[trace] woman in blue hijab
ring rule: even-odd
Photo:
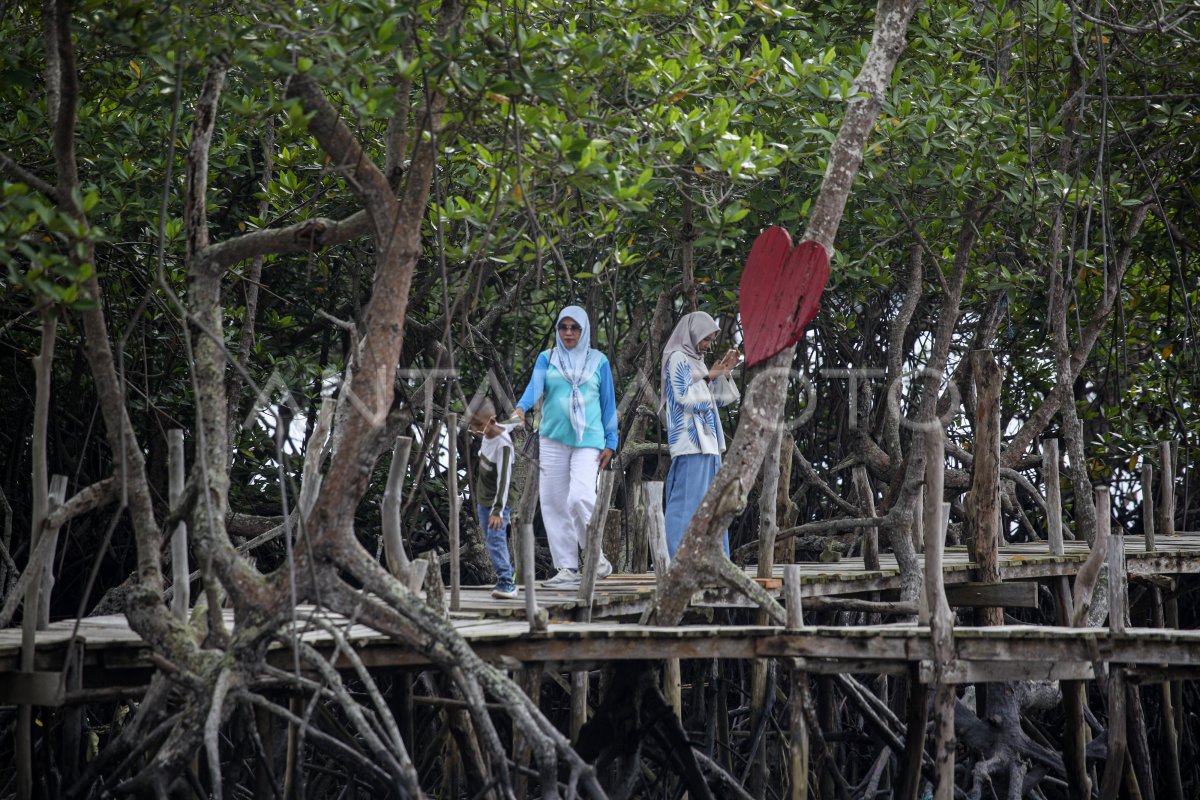
[[[610,364],[605,356],[590,346],[590,325],[587,313],[580,306],[567,306],[557,317],[555,346],[539,355],[530,381],[515,409],[521,417],[541,400],[543,404],[539,443],[539,489],[542,514],[557,574],[542,584],[546,587],[568,589],[579,586],[579,551],[595,505],[598,470],[606,468],[617,447],[618,427],[614,386]],[[601,579],[612,573],[612,566],[602,553],[596,576]]]

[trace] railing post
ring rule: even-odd
[[[1171,445],[1170,441],[1161,441],[1159,445],[1161,479],[1157,531],[1160,536],[1169,537],[1174,535],[1174,468]]]
[[[925,429],[925,487],[924,526],[926,543],[925,560],[925,592],[928,603],[934,679],[934,700],[932,708],[932,718],[936,744],[934,753],[937,776],[934,800],[953,800],[955,781],[954,763],[955,757],[954,716],[955,688],[946,678],[954,657],[953,618],[944,590],[943,555],[948,514],[943,500],[945,460],[943,430],[935,419]]]
[[[1141,488],[1143,504],[1143,511],[1142,516],[1145,547],[1147,553],[1157,553],[1155,527],[1156,523],[1155,514],[1155,504],[1153,492],[1153,469],[1148,460],[1143,460],[1140,474],[1141,478]]]
[[[808,732],[804,711],[808,685],[807,672],[793,666],[791,670],[791,694],[789,698],[789,731],[791,742],[789,763],[791,774],[791,800],[807,800],[808,794],[809,748]],[[784,566],[784,587],[786,600],[787,628],[789,632],[796,632],[803,627],[801,580],[801,567],[795,563]]]
[[[587,527],[580,587],[578,597],[584,602],[583,615],[584,621],[590,621],[592,616],[592,606],[598,566],[603,556],[602,549],[603,534],[616,476],[616,470],[600,471],[596,502],[592,516]]]
[[[172,578],[172,611],[179,619],[187,619],[190,607],[190,599],[188,531],[186,522],[180,520],[171,534]],[[177,507],[183,495],[185,479],[184,435],[182,429],[169,429],[167,433],[168,455],[168,494],[169,506],[173,512]]]
[[[458,426],[458,415],[452,412],[447,414],[446,419],[448,438],[448,496],[450,508],[448,526],[450,557],[450,611],[460,611],[461,568],[458,481],[458,455],[457,448]]]
[[[1064,555],[1065,547],[1063,538],[1060,475],[1060,462],[1059,443],[1057,439],[1048,439],[1043,442],[1043,472],[1046,485],[1047,525],[1047,537],[1050,553],[1054,555]]]
[[[48,548],[42,566],[42,577],[37,606],[37,630],[44,630],[49,627],[51,594],[55,582],[54,571],[60,527],[45,527],[42,535],[49,538]],[[55,475],[50,478],[47,510],[49,515],[65,502],[68,478],[64,475]]]
[[[660,481],[647,481],[643,483],[647,509],[646,522],[648,529],[648,541],[653,559],[656,584],[661,590],[671,561],[666,541],[665,522],[663,506],[664,483]],[[667,658],[664,665],[663,690],[665,698],[678,715],[681,710],[681,676],[679,659]]]

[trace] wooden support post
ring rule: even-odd
[[[900,771],[896,784],[896,797],[900,800],[918,800],[924,755],[925,735],[928,717],[928,688],[920,679],[919,664],[914,663],[909,665],[909,671],[907,679],[908,697],[905,733],[905,748]]]
[[[1086,762],[1086,747],[1088,739],[1088,732],[1084,717],[1084,709],[1086,705],[1086,682],[1077,680],[1065,680],[1061,682],[1064,708],[1064,749],[1063,756],[1068,788],[1068,797],[1072,800],[1090,800],[1092,785]]]
[[[1107,740],[1108,751],[1100,789],[1101,800],[1115,800],[1119,794],[1125,771],[1128,745],[1127,724],[1127,701],[1123,669],[1112,664],[1109,669],[1107,688],[1108,712]],[[1127,601],[1125,591],[1126,573],[1124,559],[1124,538],[1122,532],[1111,532],[1111,500],[1108,487],[1096,487],[1095,498],[1097,525],[1097,542],[1107,536],[1108,541],[1107,560],[1108,573],[1107,582],[1110,634],[1122,634],[1126,631]]]
[[[1149,800],[1155,800],[1154,760],[1149,745],[1148,729],[1144,708],[1141,697],[1141,686],[1126,681],[1125,690],[1126,696],[1129,746],[1127,752],[1126,782],[1130,797],[1143,797]]]
[[[733,761],[729,720],[728,694],[725,676],[728,667],[726,663],[718,659],[716,663],[716,681],[717,687],[716,704],[716,755],[718,763],[728,771],[732,769]]]
[[[535,568],[535,540],[534,527],[532,521],[520,523],[520,533],[522,553],[522,578],[524,583],[526,616],[532,632],[545,630],[546,624],[537,606]]]
[[[1063,538],[1060,475],[1059,477],[1060,462],[1059,443],[1057,439],[1046,439],[1043,444],[1043,472],[1046,485],[1047,520],[1047,539],[1050,553],[1054,555],[1063,555],[1065,551]]]
[[[789,698],[789,729],[791,744],[789,758],[791,778],[790,800],[808,800],[809,739],[804,710],[807,692],[808,679],[806,671],[791,668],[791,694]],[[801,594],[801,567],[796,564],[787,564],[784,569],[784,588],[786,597],[787,629],[794,632],[804,627]]]
[[[459,523],[458,469],[458,418],[456,413],[450,412],[446,417],[448,440],[448,485],[449,513],[448,528],[450,559],[450,611],[459,611],[461,607],[460,591],[461,587],[461,549]]]
[[[1141,469],[1141,490],[1143,503],[1142,518],[1146,553],[1157,553],[1155,526],[1156,522],[1155,515],[1155,506],[1153,490],[1153,467],[1144,459]]]
[[[644,481],[643,492],[646,502],[646,517],[647,537],[655,575],[656,584],[661,585],[670,563],[670,559],[665,536],[665,522],[663,508],[663,499],[664,483],[660,481]]]
[[[612,470],[605,470],[600,473],[595,507],[587,528],[579,597],[584,603],[583,613],[584,621],[590,621],[592,616],[592,607],[598,567],[604,555],[602,549],[603,536],[615,481],[616,472]]]
[[[395,442],[382,501],[382,528],[385,556],[388,568],[394,577],[403,582],[409,583],[411,565],[403,545],[402,521],[400,514],[402,506],[405,475],[413,441],[411,437],[397,436]]]
[[[1122,533],[1110,533],[1109,547],[1107,552],[1108,572],[1109,627],[1111,632],[1117,634],[1124,633],[1126,629],[1128,611],[1127,588],[1127,573],[1125,568],[1124,537]],[[1099,496],[1102,490],[1097,490],[1098,507],[1101,501]],[[1104,500],[1108,500],[1106,488]]]
[[[868,517],[875,517],[875,507],[874,496],[866,466],[858,463],[852,470],[852,481],[858,500],[859,506]],[[864,565],[864,569],[871,571],[880,570],[878,527],[869,527],[864,530],[862,550]]]
[[[283,800],[294,800],[297,795],[297,783],[303,784],[302,766],[299,759],[300,753],[300,739],[301,731],[299,725],[289,721],[286,741],[284,775]],[[293,716],[308,720],[304,699],[299,696],[292,696],[289,700],[289,710]]]
[[[189,555],[187,524],[181,520],[171,533],[172,585],[172,596],[171,605],[173,614],[180,619],[187,619],[190,608]],[[168,494],[169,506],[172,510],[176,509],[183,495],[186,471],[184,452],[184,430],[175,428],[167,431],[169,492]]]
[[[681,661],[677,658],[670,658],[665,661],[663,678],[665,699],[674,711],[677,717],[681,717],[682,707],[682,692]]]
[[[777,516],[781,433],[777,432],[771,438],[762,466],[762,476],[759,500],[759,529],[757,577],[761,579],[773,578],[776,537],[778,533]],[[762,729],[762,735],[753,756],[747,789],[752,796],[763,797],[768,778],[767,753],[770,731],[764,727],[763,718],[766,706],[770,664],[767,659],[756,659],[751,663],[750,730],[756,732]],[[754,611],[754,624],[761,626],[771,623],[766,611],[760,608]]]
[[[546,616],[538,611],[536,595],[536,575],[534,519],[538,500],[540,475],[536,461],[526,467],[524,484],[512,515],[512,529],[517,532],[518,539],[516,548],[517,556],[514,566],[519,573],[524,587],[526,617],[532,631],[546,630]],[[535,432],[527,432],[524,436],[537,436]]]
[[[589,672],[585,670],[579,670],[571,672],[570,723],[569,734],[572,741],[577,741],[579,733],[586,721],[586,717],[588,698],[588,686]]]
[[[63,786],[71,786],[79,779],[79,765],[82,754],[82,739],[84,728],[84,705],[72,704],[62,709],[62,754],[59,767],[63,777]],[[84,638],[76,638],[69,643],[64,660],[63,686],[66,693],[81,693],[85,642]]]
[[[977,396],[975,410],[975,444],[971,486],[966,499],[967,513],[972,519],[974,530],[974,559],[977,565],[977,581],[984,583],[1001,583],[998,552],[1001,537],[1000,480],[1000,392],[1001,374],[991,350],[977,350],[970,353]],[[983,626],[1003,625],[1003,607],[983,607],[976,611],[976,622]]]
[[[1160,684],[1160,690],[1162,701],[1160,717],[1162,722],[1164,753],[1166,772],[1165,780],[1171,800],[1184,800],[1180,754],[1180,743],[1174,710],[1175,702],[1171,681],[1165,681]],[[1154,592],[1156,604],[1155,624],[1163,628],[1166,623],[1162,600],[1162,590],[1155,588]]]
[[[579,597],[583,602],[582,616],[584,621],[591,621],[593,599],[598,567],[603,556],[602,547],[603,534],[616,475],[615,470],[605,470],[600,473],[596,502],[586,533]],[[572,672],[570,735],[573,740],[577,739],[580,730],[586,722],[588,702],[589,672],[585,670]]]
[[[1160,492],[1156,533],[1163,537],[1169,537],[1174,535],[1175,498],[1174,493],[1174,451],[1169,441],[1161,441],[1159,447],[1161,476],[1160,477]],[[1182,735],[1184,728],[1182,682],[1177,680],[1171,683],[1171,692],[1174,705],[1176,732]],[[1179,614],[1178,601],[1174,592],[1167,598],[1165,610],[1167,627],[1179,629]]]
[[[263,706],[257,705],[254,708],[254,723],[259,741],[262,746],[262,756],[255,762],[254,796],[256,800],[266,800],[275,796],[274,755],[275,751],[273,726],[274,714]]]
[[[1175,731],[1181,738],[1184,734],[1183,719],[1183,711],[1184,699],[1182,693],[1183,681],[1173,679],[1170,683],[1170,689],[1173,705]],[[1168,596],[1164,603],[1165,627],[1176,630],[1180,629],[1180,621],[1178,600],[1176,595],[1173,591]]]
[[[1002,539],[1000,496],[1000,400],[1001,375],[992,350],[973,350],[970,357],[976,393],[974,434],[975,439],[971,486],[964,503],[972,532],[973,558],[976,565],[976,581],[985,584],[1001,584],[998,549]],[[1005,608],[999,606],[978,607],[974,613],[976,624],[982,627],[1003,625]],[[986,682],[975,685],[977,710],[981,719],[987,719],[993,704],[991,694],[997,688]]]
[[[1047,538],[1050,554],[1057,556],[1065,555],[1063,531],[1060,477],[1060,454],[1058,439],[1046,439],[1043,444],[1043,471],[1046,487],[1047,525]],[[1069,625],[1073,612],[1072,594],[1069,578],[1064,575],[1052,581],[1052,585],[1060,611],[1059,625]]]
[[[528,787],[530,770],[528,769],[532,758],[532,744],[529,739],[518,731],[514,730],[512,741],[514,756],[513,760],[517,767],[514,778],[514,793],[517,798],[529,797]],[[543,667],[542,663],[530,663],[517,673],[516,679],[520,687],[536,706],[540,707]]]
[[[46,527],[41,534],[49,540],[48,547],[42,566],[42,576],[37,605],[38,613],[37,630],[48,630],[50,619],[50,605],[52,590],[55,582],[54,575],[54,568],[60,531],[59,527]],[[47,513],[51,514],[65,502],[68,478],[64,475],[55,475],[50,478]]]
[[[656,585],[661,589],[671,562],[666,541],[663,501],[664,483],[660,481],[645,481],[643,485],[643,492],[646,499],[646,510],[647,536],[654,565]],[[679,658],[667,658],[664,663],[663,688],[664,697],[678,715],[681,711],[681,674]]]
[[[1065,713],[1065,742],[1064,763],[1068,776],[1068,792],[1072,800],[1084,800],[1091,797],[1092,783],[1086,771],[1085,752],[1090,732],[1085,724],[1084,715],[1087,705],[1087,686],[1083,681],[1062,681]],[[1091,605],[1100,568],[1100,559],[1106,559],[1110,544],[1107,493],[1104,489],[1103,513],[1094,512],[1096,523],[1092,553],[1076,577],[1071,623],[1075,627],[1087,626],[1087,610]],[[1119,771],[1116,779],[1119,784]]]
[[[47,436],[52,365],[57,331],[57,320],[49,306],[41,306],[41,343],[39,354],[32,359],[35,373],[35,399],[31,445],[31,522],[29,546],[30,564],[26,566],[35,576],[41,571],[34,559],[42,536],[49,503]],[[19,706],[16,736],[16,792],[18,800],[30,800],[33,794],[32,739],[32,706],[24,704]],[[33,671],[39,596],[38,581],[33,580],[24,593],[20,668],[23,673]]]
[[[803,627],[802,594],[802,567],[797,564],[789,564],[784,567],[784,580],[785,600],[788,617],[787,627],[789,631],[795,631]]]
[[[1170,441],[1161,441],[1159,445],[1160,471],[1160,490],[1157,515],[1156,535],[1162,537],[1172,537],[1175,531],[1174,524],[1175,501],[1174,494],[1174,464],[1173,449]],[[1175,728],[1177,733],[1182,736],[1184,732],[1182,681],[1176,680],[1171,682],[1171,692],[1175,717]],[[1175,593],[1171,593],[1165,603],[1166,626],[1177,630],[1180,626],[1178,601]]]
[[[1127,736],[1125,678],[1123,669],[1115,666],[1110,669],[1107,686],[1108,711],[1107,738],[1107,756],[1101,781],[1100,800],[1116,800],[1119,794],[1126,766]]]
[[[1064,679],[1061,683],[1064,711],[1064,767],[1067,775],[1068,797],[1072,800],[1089,800],[1092,792],[1092,783],[1086,763],[1086,749],[1089,739],[1089,730],[1085,721],[1085,710],[1087,703],[1087,686],[1084,681]],[[1069,588],[1065,586],[1067,577],[1061,579],[1062,586],[1060,604],[1060,625],[1086,624],[1086,619],[1076,621]],[[1096,546],[1107,546],[1107,503],[1103,518],[1105,527],[1096,537]],[[1049,474],[1048,470],[1047,502],[1050,501]],[[1055,459],[1053,473],[1057,477],[1057,459]],[[1049,508],[1061,511],[1061,507],[1056,504]],[[1057,480],[1054,484],[1057,491]]]
[[[649,547],[646,541],[646,503],[644,493],[644,485],[640,478],[635,478],[634,473],[641,473],[641,459],[637,459],[638,464],[627,472],[624,483],[625,499],[625,506],[621,513],[623,545],[621,564],[625,565],[633,574],[648,571],[648,561]]]
[[[925,430],[925,488],[924,527],[926,540],[925,565],[925,590],[930,616],[931,639],[933,647],[934,699],[932,714],[936,745],[934,755],[937,779],[933,800],[954,800],[954,771],[955,749],[954,722],[955,686],[947,681],[947,674],[954,659],[953,616],[944,592],[943,555],[946,523],[943,499],[945,458],[942,427],[933,420]]]
[[[1171,445],[1170,441],[1163,441],[1159,443],[1160,465],[1160,490],[1157,532],[1164,537],[1174,536],[1174,468]]]

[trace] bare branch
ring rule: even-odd
[[[314,113],[309,125],[310,131],[333,161],[333,166],[345,179],[364,207],[377,237],[385,238],[390,235],[396,221],[396,201],[384,174],[367,156],[354,135],[342,121],[318,84],[309,74],[293,75],[288,84],[287,96],[300,99],[307,110]]]
[[[1001,466],[1011,467],[1023,457],[1035,438],[1044,430],[1069,394],[1070,389],[1092,350],[1114,307],[1120,292],[1123,277],[1133,255],[1133,242],[1153,204],[1146,202],[1135,210],[1126,226],[1126,241],[1114,259],[1103,295],[1070,355],[1068,369],[1061,369],[1056,386],[1037,409],[1011,438],[1001,456]],[[1057,309],[1056,313],[1066,313]]]
[[[362,237],[371,232],[371,221],[365,211],[359,211],[339,221],[320,217],[305,220],[283,228],[272,228],[255,231],[221,242],[210,245],[197,254],[197,259],[203,261],[207,270],[221,270],[251,258],[274,254],[305,253],[314,252]]]
[[[0,168],[18,181],[26,184],[36,191],[44,195],[51,200],[57,200],[57,192],[54,186],[20,165],[6,153],[0,151]]]
[[[46,528],[58,528],[75,518],[115,501],[118,496],[119,483],[115,477],[110,477],[97,482],[81,490],[51,512],[47,517]]]

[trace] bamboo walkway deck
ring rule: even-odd
[[[493,600],[485,588],[463,588],[461,610],[451,615],[452,623],[482,658],[510,668],[533,662],[582,668],[615,659],[787,657],[807,671],[898,672],[915,666],[925,673],[932,654],[928,628],[910,624],[843,627],[817,626],[788,631],[778,627],[693,625],[677,627],[644,626],[615,619],[640,613],[653,599],[654,574],[612,576],[597,583],[595,614],[601,620],[587,623],[572,621],[581,604],[573,592],[538,590],[538,602],[551,613],[547,631],[532,633],[524,619],[523,600]],[[987,628],[955,628],[954,642],[957,659],[950,678],[958,682],[1027,679],[1091,679],[1108,662],[1129,668],[1131,680],[1161,680],[1164,674],[1200,677],[1200,630],[1129,629],[1120,635],[1106,630],[1010,625]],[[121,615],[82,619],[76,632],[74,620],[59,621],[37,634],[35,673],[19,673],[20,629],[0,630],[0,703],[27,702],[50,705],[94,699],[108,689],[116,697],[138,690],[151,669],[146,648]],[[884,554],[882,570],[865,572],[856,560],[803,564],[803,595],[808,597],[853,595],[897,589],[898,573],[894,558]],[[1045,553],[1045,544],[1009,545],[1001,549],[1001,573],[1005,581],[1024,581],[1076,574],[1087,553],[1084,543],[1067,543],[1067,554],[1055,557]],[[1141,540],[1125,541],[1129,575],[1200,573],[1200,533],[1158,539],[1158,553],[1148,554]],[[374,668],[416,667],[426,663],[419,654],[362,625],[349,625],[348,633],[365,665]],[[963,584],[973,580],[973,568],[963,548],[946,549],[946,585]],[[316,610],[302,607],[297,614],[299,635],[319,649],[332,649],[330,634],[305,622]],[[713,589],[697,594],[696,605],[739,605],[727,592]],[[70,661],[83,665],[74,689],[67,690],[61,677]],[[269,655],[282,666],[291,666],[290,650],[279,649]]]

